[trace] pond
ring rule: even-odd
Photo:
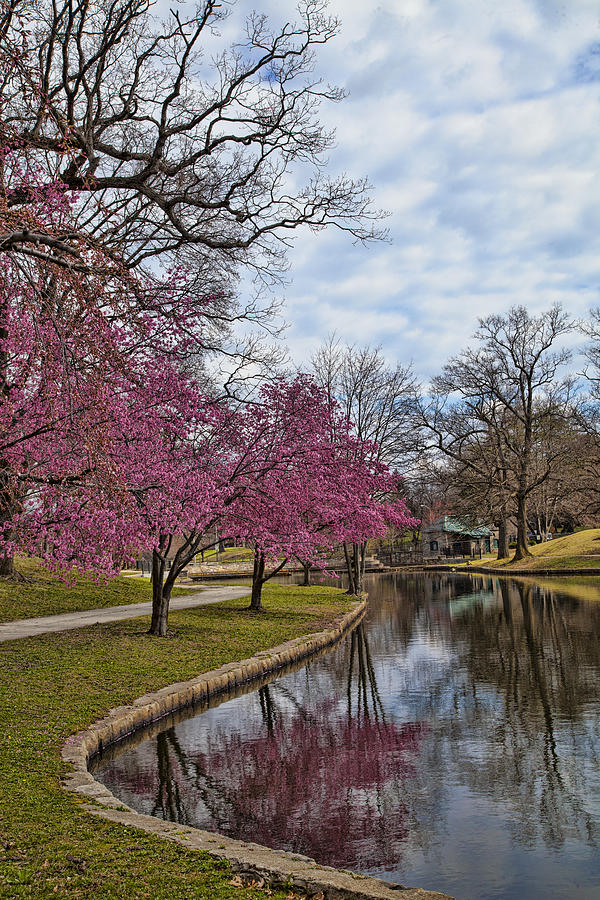
[[[151,736],[113,749],[97,763],[95,776],[123,801],[140,812],[311,856],[321,863],[351,869],[409,885],[443,891],[460,898],[600,898],[600,641],[600,579],[536,581],[456,574],[371,575],[367,580],[370,602],[366,620],[334,650],[252,692],[209,708]]]

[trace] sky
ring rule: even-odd
[[[360,247],[338,231],[299,234],[290,255],[289,284],[280,292],[286,297],[287,341],[294,361],[301,366],[332,330],[347,343],[380,345],[391,364],[412,362],[418,375],[426,379],[470,341],[479,317],[505,311],[513,304],[524,304],[535,314],[559,302],[575,317],[600,304],[600,11],[597,0],[389,0],[377,4],[356,0],[331,0],[330,11],[342,20],[340,35],[319,51],[317,69],[324,78],[349,91],[343,103],[323,106],[321,120],[337,131],[337,145],[330,155],[330,170],[370,178],[375,206],[389,210],[390,243]],[[295,18],[294,0],[240,0],[226,30],[234,30],[244,12],[256,7],[277,22]]]

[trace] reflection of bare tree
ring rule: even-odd
[[[375,672],[364,625],[360,623],[352,632],[350,638],[351,644],[347,686],[348,720],[352,719],[352,694],[355,656],[357,664],[357,719],[360,720],[361,716],[369,717],[369,694],[371,698],[373,716],[377,722],[381,718],[385,723],[385,713],[378,689]]]
[[[464,643],[462,676],[453,683],[452,702],[463,724],[460,743],[453,741],[447,728],[439,731],[438,738],[468,789],[512,806],[513,839],[528,846],[541,839],[547,847],[558,848],[574,835],[596,844],[599,833],[587,805],[588,779],[599,775],[594,718],[586,714],[586,707],[596,699],[600,655],[593,625],[589,622],[590,612],[597,619],[597,613],[589,608],[579,611],[533,583],[499,582],[501,605],[485,611],[476,608],[453,626],[456,638]],[[571,627],[566,626],[565,611],[569,612]]]
[[[562,847],[572,837],[597,846],[600,836],[588,802],[591,785],[600,779],[598,699],[600,604],[583,603],[535,584],[485,576],[456,576],[441,574],[382,580],[379,606],[373,605],[367,626],[369,649],[374,659],[401,655],[418,633],[454,658],[451,666],[438,665],[410,675],[413,719],[430,723],[430,730],[421,750],[421,766],[428,770],[427,799],[437,798],[430,825],[444,813],[440,805],[448,795],[446,780],[455,778],[475,794],[512,810],[510,817],[513,839],[526,847],[540,841],[549,848]],[[383,698],[389,715],[389,698]]]
[[[167,820],[189,825],[189,816],[184,804],[182,793],[182,784],[187,773],[186,761],[173,728],[157,735],[156,740],[157,772],[158,778],[155,801],[151,814]],[[183,778],[180,777],[179,766],[183,769]],[[174,759],[170,751],[170,747],[173,751]]]
[[[269,685],[265,685],[258,690],[259,699],[263,721],[269,733],[272,734],[274,730],[274,725],[276,718],[276,708],[270,690]]]

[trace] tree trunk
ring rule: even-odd
[[[6,460],[2,459],[0,463],[0,533],[4,540],[10,540],[13,535],[13,531],[7,525],[13,518],[16,511],[15,506],[15,500],[11,493],[10,487],[9,466]],[[14,566],[14,553],[10,552],[5,552],[0,555],[0,577],[5,578],[13,578],[16,573]],[[2,335],[2,329],[0,329],[0,338]],[[0,359],[2,355],[0,352]]]
[[[166,636],[168,631],[168,617],[171,588],[171,584],[165,583],[164,577],[165,569],[165,561],[160,556],[156,550],[154,550],[152,560],[152,572],[151,576],[152,586],[152,618],[149,633],[158,636]]]
[[[355,542],[351,546],[351,550],[348,549],[348,545],[344,543],[344,549],[349,581],[348,594],[354,596],[359,596],[362,592],[364,566],[365,564],[366,544],[359,544]]]
[[[355,542],[352,546],[353,572],[355,593],[358,595],[360,593],[361,577],[360,578],[361,571],[360,566],[359,545]]]
[[[5,324],[7,320],[8,302],[5,296],[0,302],[0,317],[3,324],[0,327],[0,392],[6,404],[10,398],[10,389],[8,385],[8,363],[9,355],[5,345],[10,334]],[[3,458],[0,462],[0,503],[2,510],[0,517],[1,528],[0,532],[5,539],[9,538],[10,534],[6,533],[5,528],[6,523],[11,517],[11,499],[9,487],[9,463]],[[13,578],[15,574],[14,561],[14,554],[2,553],[0,557],[0,578]]]
[[[251,600],[249,608],[254,611],[260,611],[263,609],[262,604],[262,589],[264,582],[265,558],[264,553],[255,548]]]
[[[507,519],[502,517],[498,523],[498,548],[497,559],[502,559],[509,556],[508,537]]]
[[[256,548],[254,552],[254,565],[250,609],[256,611],[262,611],[262,589],[265,583],[280,572],[285,566],[288,561],[289,557],[285,557],[273,570],[265,574],[265,565],[266,561],[265,554]]]
[[[528,558],[532,555],[529,550],[528,546],[527,523],[527,497],[526,493],[520,491],[517,495],[517,545],[514,560],[516,561]]]
[[[168,632],[168,617],[170,598],[170,593],[162,586],[154,584],[153,587],[153,594],[152,617],[149,633],[158,636],[166,636]]]
[[[310,562],[302,562],[304,576],[302,586],[310,586],[311,581],[310,576],[312,566]]]
[[[151,581],[153,589],[153,606],[152,621],[149,633],[161,636],[167,635],[168,623],[168,615],[171,592],[177,578],[200,550],[203,533],[192,530],[186,535],[182,544],[167,565],[167,556],[171,549],[174,535],[168,533],[160,535],[158,546],[153,552],[151,572]]]
[[[361,594],[363,590],[363,579],[366,561],[366,542],[360,544],[356,542],[353,546],[355,577],[355,590],[357,596]]]
[[[346,542],[344,542],[343,546],[349,583],[347,593],[350,595],[356,595],[354,573],[354,569],[350,553]]]
[[[2,554],[0,557],[0,578],[14,578],[16,573],[14,565],[14,555],[10,554]]]

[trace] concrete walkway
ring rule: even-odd
[[[139,617],[151,614],[152,604],[148,601],[128,605],[74,612],[44,617],[31,618],[0,624],[0,642],[29,637],[52,632],[59,632],[93,625]],[[220,586],[197,590],[190,594],[171,598],[169,611],[198,607],[241,597],[250,593],[249,586]]]

